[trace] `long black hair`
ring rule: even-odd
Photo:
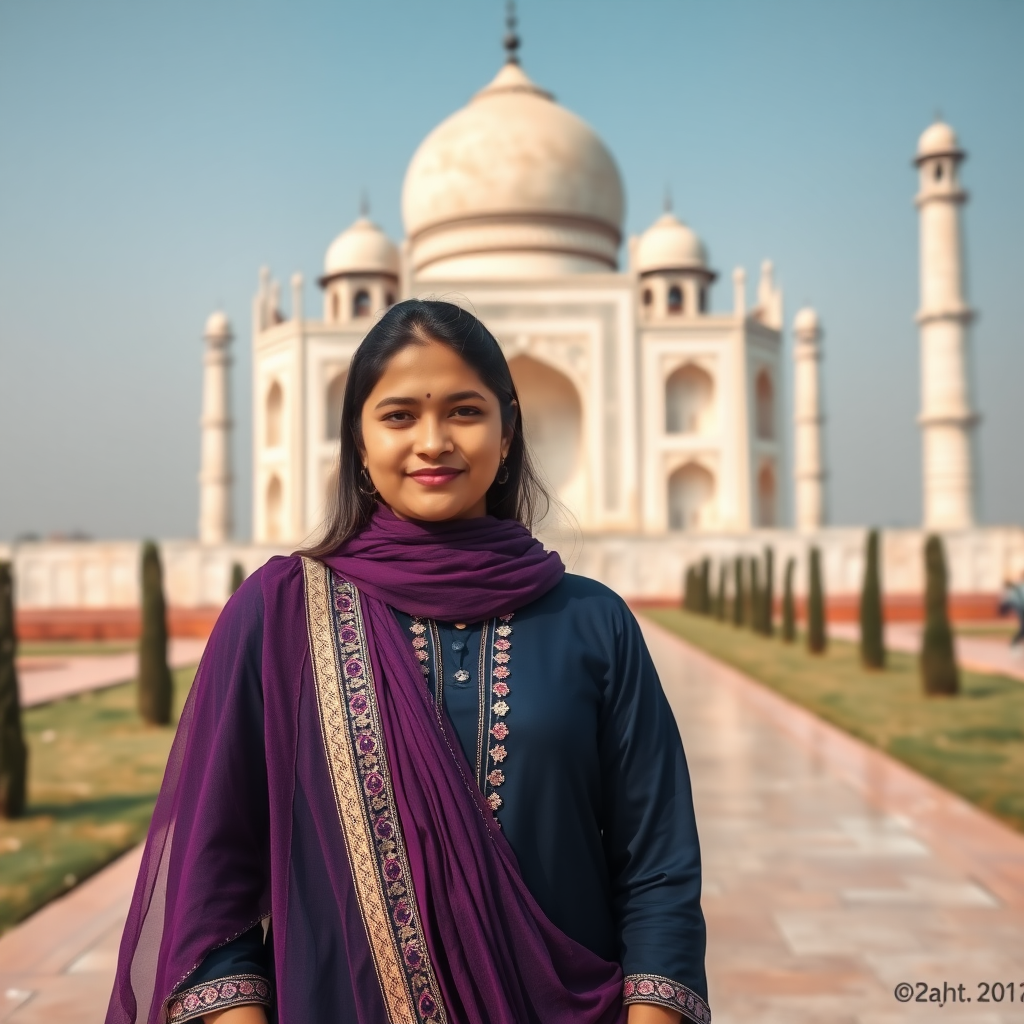
[[[325,557],[368,524],[380,498],[367,490],[362,461],[362,409],[395,354],[410,344],[442,343],[456,351],[498,398],[503,431],[510,431],[512,436],[500,484],[497,477],[486,493],[487,513],[499,519],[515,519],[530,529],[550,510],[550,500],[532,464],[523,433],[521,407],[507,361],[496,339],[476,316],[451,302],[409,299],[392,306],[370,330],[353,355],[346,384],[340,429],[340,460],[336,486],[328,497],[328,512],[319,542],[302,553],[312,557]]]

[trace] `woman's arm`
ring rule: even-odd
[[[246,1005],[206,1015],[202,1019],[205,1024],[267,1024],[267,1018],[263,1007],[258,1005]],[[653,1017],[650,1024],[654,1024]]]
[[[680,1024],[682,1017],[681,1013],[650,1004],[636,1003],[628,1006],[627,1024]],[[240,1020],[230,1024],[248,1024],[248,1022]]]

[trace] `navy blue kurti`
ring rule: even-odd
[[[548,594],[504,620],[457,624],[415,619],[399,612],[432,693],[442,701],[480,785],[516,855],[526,884],[552,923],[600,956],[621,963],[631,1001],[675,1003],[658,998],[658,986],[684,986],[706,1000],[704,919],[700,908],[701,868],[689,777],[677,728],[636,620],[620,597],[594,580],[568,574]],[[186,982],[186,986],[246,972],[272,977],[272,958],[260,927],[210,954]],[[254,630],[249,642],[262,645],[262,630]]]

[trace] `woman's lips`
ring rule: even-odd
[[[439,486],[448,483],[463,471],[458,469],[446,467],[433,467],[415,471],[409,474],[418,482],[426,486]]]

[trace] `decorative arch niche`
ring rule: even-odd
[[[582,407],[577,389],[568,377],[548,365],[528,356],[521,355],[513,358],[509,364],[519,397],[525,437],[545,482],[560,499],[570,506],[579,498],[574,487],[580,476],[582,457]]]
[[[269,480],[266,492],[266,532],[267,540],[271,542],[281,541],[283,534],[283,489],[279,477],[275,474]]]
[[[340,430],[345,391],[347,380],[347,371],[342,371],[333,377],[327,388],[325,410],[324,436],[326,441],[337,441],[340,437]]]
[[[775,436],[775,421],[774,388],[771,376],[768,371],[763,369],[759,373],[756,379],[755,389],[757,438],[765,440],[773,440]]]
[[[776,506],[777,501],[775,472],[774,467],[771,463],[765,463],[760,469],[757,480],[757,524],[762,527],[772,527],[777,525]]]
[[[266,430],[266,446],[271,449],[280,446],[283,440],[283,391],[279,382],[274,381],[267,394],[266,403],[266,418],[265,422]]]
[[[711,524],[715,491],[715,479],[712,473],[702,466],[691,461],[673,472],[668,480],[668,525],[670,530],[691,530],[705,528]]]
[[[666,431],[671,434],[706,433],[713,429],[714,409],[714,381],[710,374],[698,366],[689,363],[673,371],[666,383]]]

